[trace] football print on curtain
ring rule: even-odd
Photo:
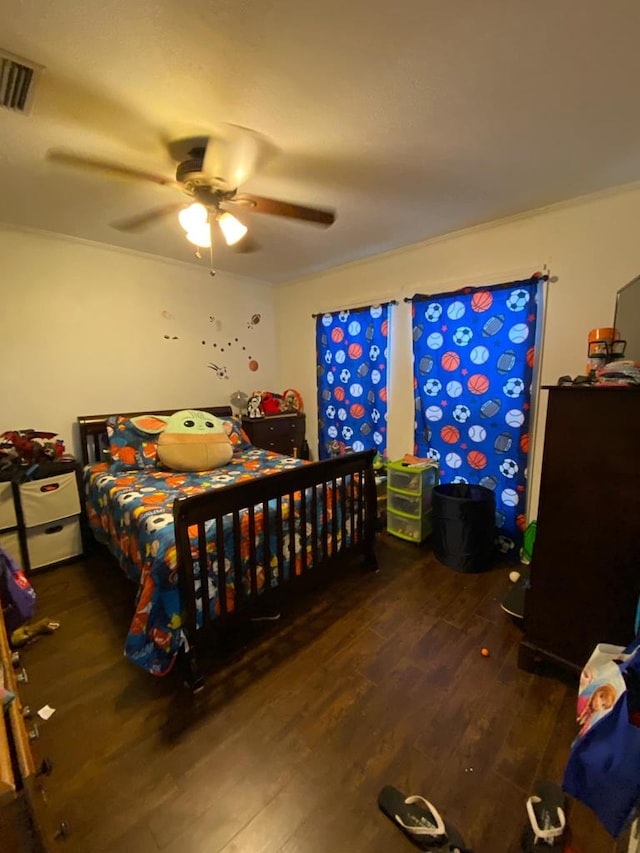
[[[502,552],[517,560],[525,526],[527,459],[529,440],[531,385],[535,354],[538,277],[527,280],[424,297],[413,298],[413,331],[415,410],[415,453],[440,461],[440,481],[479,484],[494,491],[496,500],[497,545]]]
[[[384,455],[386,448],[388,339],[389,303],[379,305],[318,315],[316,323],[317,374],[320,459],[342,454],[347,450],[360,451],[373,448]]]

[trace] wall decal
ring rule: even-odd
[[[209,368],[213,370],[216,375],[221,379],[229,379],[228,371],[226,365],[221,366],[210,362],[208,365]]]

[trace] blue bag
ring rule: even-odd
[[[0,548],[0,602],[2,607],[6,629],[9,635],[34,615],[36,596],[34,591],[21,568],[20,569],[7,552]]]
[[[591,808],[611,835],[617,837],[633,815],[640,801],[640,732],[635,715],[637,709],[630,707],[627,683],[635,682],[640,674],[640,636],[627,648],[605,645],[597,646],[581,675],[577,714],[580,732],[573,743],[564,776],[563,787],[565,791]]]

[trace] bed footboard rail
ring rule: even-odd
[[[205,629],[214,623],[221,628],[229,618],[250,615],[267,606],[269,598],[281,596],[284,588],[302,584],[308,574],[317,575],[324,565],[346,554],[362,553],[369,568],[377,568],[374,547],[377,505],[373,460],[375,453],[371,450],[304,465],[294,469],[197,495],[176,499],[173,510],[175,526],[178,572],[183,608],[183,624],[189,649],[193,650]]]

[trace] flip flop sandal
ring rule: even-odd
[[[448,822],[445,822],[445,833],[447,837],[447,842],[442,849],[448,853],[472,853],[471,849],[466,846],[462,836],[455,826]]]
[[[60,623],[45,618],[33,623],[26,623],[17,629],[11,634],[10,643],[13,648],[20,648],[26,645],[38,635],[51,634],[60,627]]]
[[[426,799],[417,795],[406,797],[393,786],[384,786],[378,797],[378,804],[383,813],[423,850],[439,850],[443,853],[469,853],[459,832],[450,824],[445,823],[435,807]]]
[[[562,847],[566,823],[564,808],[564,795],[560,786],[550,781],[542,781],[537,783],[533,795],[528,798],[526,805],[530,825],[525,828],[522,836],[521,845],[523,853],[539,853],[546,847]]]

